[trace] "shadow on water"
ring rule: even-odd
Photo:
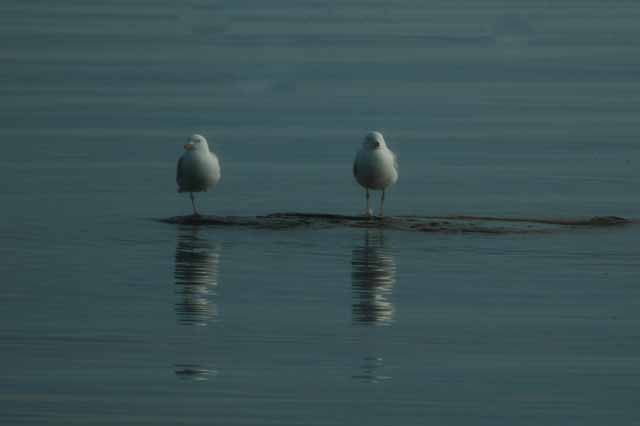
[[[352,286],[353,296],[352,313],[354,323],[376,325],[391,325],[394,315],[394,306],[389,300],[391,293],[396,281],[396,266],[392,250],[386,244],[382,230],[366,230],[363,244],[354,248],[352,254]]]
[[[218,279],[220,252],[221,248],[219,244],[213,244],[198,235],[199,231],[198,227],[181,227],[178,236],[175,258],[175,277],[176,291],[180,298],[175,307],[179,324],[205,326],[211,321],[219,317],[215,300],[216,291],[218,284]]]

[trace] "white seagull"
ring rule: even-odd
[[[219,181],[221,177],[221,171],[219,161],[216,155],[210,151],[206,140],[202,135],[194,134],[188,140],[184,147],[185,151],[179,159],[177,166],[177,172],[176,179],[178,186],[178,192],[189,192],[192,204],[194,216],[198,215],[194,199],[194,192],[199,192],[206,191],[216,185]]]
[[[398,167],[396,155],[388,148],[382,134],[376,131],[372,131],[366,135],[361,149],[357,152],[353,166],[353,174],[358,183],[365,188],[366,192],[367,215],[370,217],[374,215],[370,205],[370,197],[369,190],[382,190],[380,210],[380,217],[383,217],[383,208],[385,196],[385,190],[396,182],[398,178]]]

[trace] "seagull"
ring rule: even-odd
[[[377,131],[371,131],[365,136],[363,144],[359,151],[357,152],[353,166],[353,173],[356,180],[366,190],[367,216],[372,217],[374,213],[370,207],[370,197],[369,190],[382,190],[380,209],[380,217],[383,217],[383,210],[385,195],[385,190],[396,182],[398,178],[398,167],[396,155],[388,148],[382,134]]]
[[[219,181],[221,177],[221,173],[219,161],[216,155],[210,151],[206,140],[202,135],[194,134],[189,138],[184,146],[185,151],[178,160],[176,180],[178,185],[178,192],[189,192],[192,204],[194,216],[198,216],[193,193],[198,192],[206,191],[216,185]]]

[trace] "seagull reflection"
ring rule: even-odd
[[[179,323],[191,325],[205,325],[217,317],[217,307],[211,299],[215,294],[215,290],[218,284],[218,277],[220,244],[213,245],[205,239],[198,237],[198,227],[181,228],[178,237],[175,258],[175,280],[177,291],[181,296],[181,300],[176,303],[176,311]]]
[[[352,256],[352,282],[353,298],[352,313],[354,322],[363,324],[382,325],[389,325],[393,320],[394,308],[389,298],[396,280],[396,268],[392,251],[385,245],[383,232],[366,230],[364,244],[353,249]]]
[[[177,377],[184,380],[201,381],[206,381],[211,376],[216,376],[218,371],[214,370],[205,368],[197,364],[175,364],[174,367],[174,371]]]

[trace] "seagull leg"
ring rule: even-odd
[[[193,214],[194,216],[198,216],[199,215],[196,208],[194,196],[193,192],[190,192],[190,196],[192,204],[193,210]]]
[[[372,217],[373,215],[372,211],[370,207],[370,194],[368,188],[364,188],[366,189],[366,214],[368,217]]]
[[[381,197],[380,214],[380,218],[383,218],[383,209],[385,197],[385,191],[383,188]]]

